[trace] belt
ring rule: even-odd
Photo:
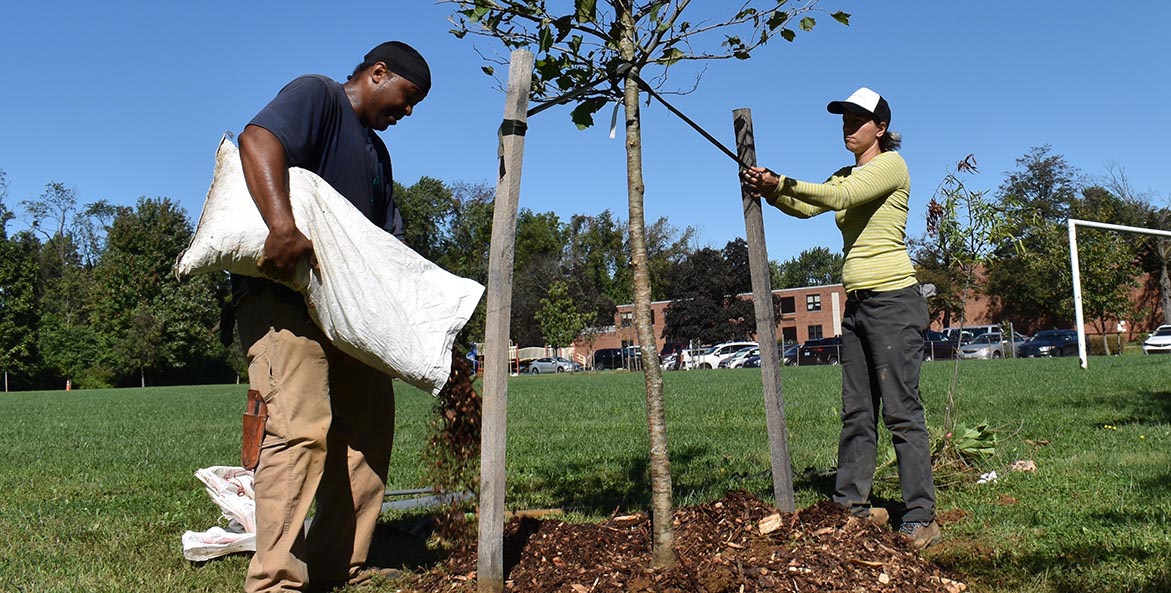
[[[852,302],[859,303],[879,293],[879,291],[869,290],[854,290],[846,293],[847,300]]]

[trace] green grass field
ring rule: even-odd
[[[939,512],[948,519],[945,544],[927,554],[965,574],[973,592],[1171,591],[1171,357],[1093,357],[1089,371],[1080,370],[1075,359],[963,361],[956,411],[962,423],[989,422],[998,432],[997,453],[966,479],[939,489]],[[239,591],[248,557],[234,556],[196,566],[182,559],[179,535],[215,525],[220,514],[192,473],[202,466],[237,464],[244,385],[0,394],[0,592]],[[510,508],[564,507],[576,521],[649,506],[642,375],[613,372],[513,378],[509,395],[508,487]],[[735,488],[772,498],[759,370],[666,373],[666,407],[676,501],[680,506],[711,500]],[[785,368],[782,377],[799,506],[828,498],[832,482],[823,475],[835,463],[840,381],[837,367]],[[427,394],[399,386],[399,415],[390,488],[423,487],[419,457],[433,400]],[[932,428],[942,425],[950,360],[924,364],[922,390]],[[1004,467],[1019,458],[1036,461],[1036,473],[1008,473]],[[880,479],[876,495],[897,500],[897,481]],[[977,485],[976,476],[996,469],[999,483]],[[380,558],[394,558],[399,549],[377,551]],[[421,544],[405,538],[399,545],[418,548]],[[401,550],[406,557],[419,557],[420,550]]]

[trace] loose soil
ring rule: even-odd
[[[504,547],[505,590],[532,593],[652,593],[845,592],[954,593],[965,589],[957,575],[918,556],[897,533],[851,516],[827,501],[791,514],[779,513],[765,502],[746,492],[735,492],[716,502],[677,510],[675,520],[677,566],[664,570],[651,570],[650,521],[646,514],[615,517],[600,524],[571,524],[556,520],[525,518],[513,519],[505,525]],[[440,564],[397,583],[401,591],[415,593],[473,593],[476,589],[477,551],[474,542],[459,546]]]

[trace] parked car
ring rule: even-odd
[[[558,373],[575,370],[575,363],[562,357],[544,357],[529,361],[527,365],[527,370],[522,364],[522,371],[532,374],[553,373]]]
[[[741,368],[761,368],[761,357],[758,349],[756,353],[744,359]],[[796,357],[796,350],[799,346],[794,345],[784,349],[778,348],[778,357],[782,364],[789,364],[787,361],[787,353],[791,348],[793,352],[792,356]]]
[[[800,348],[800,344],[793,344],[786,347],[781,354],[782,354],[782,363],[787,366],[794,366],[797,364],[797,360]]]
[[[1014,331],[1013,339],[1011,345],[1000,332],[991,332],[980,335],[958,349],[958,354],[961,359],[1000,359],[1016,352],[1018,347],[1027,342],[1028,338]]]
[[[925,338],[923,350],[923,361],[951,359],[955,358],[957,348],[956,341],[950,338],[947,333],[928,330],[925,334]]]
[[[620,348],[605,348],[594,351],[592,368],[595,370],[619,369],[626,368],[626,361],[627,357],[624,349]]]
[[[680,342],[670,343],[665,344],[660,352],[660,360],[664,367],[666,367],[669,358],[673,361],[675,356],[681,351],[687,348],[688,344]]]
[[[755,347],[759,345],[755,342],[751,342],[742,341],[738,342],[728,342],[715,345],[702,353],[696,356],[692,362],[692,368],[703,369],[710,369],[717,368],[722,359],[745,347]]]
[[[842,356],[841,349],[842,337],[834,337],[816,340],[808,340],[798,351],[797,365],[824,364],[836,365],[840,363]]]
[[[948,339],[961,345],[965,344],[986,333],[1002,333],[1001,326],[994,324],[986,324],[982,325],[974,325],[959,327],[949,327],[944,329],[943,333],[947,335]]]
[[[1017,351],[1018,357],[1043,357],[1076,355],[1078,352],[1077,331],[1068,330],[1046,330],[1040,331],[1031,339],[1020,346]]]
[[[1161,325],[1145,340],[1142,347],[1145,354],[1164,353],[1171,353],[1171,325]]]
[[[718,364],[718,368],[740,368],[743,364],[745,360],[751,356],[759,356],[760,352],[759,347],[745,347],[722,359]]]

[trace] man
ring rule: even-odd
[[[261,279],[233,277],[239,335],[249,360],[250,399],[263,399],[267,412],[255,475],[257,547],[244,584],[247,593],[326,590],[368,577],[365,563],[382,503],[393,437],[394,403],[391,378],[338,351],[310,319],[303,296],[281,285]],[[296,228],[289,197],[289,166],[314,171],[377,225],[401,238],[402,222],[394,202],[390,155],[374,130],[382,131],[409,115],[430,89],[430,69],[419,53],[402,42],[386,42],[372,49],[344,84],[322,76],[303,76],[292,81],[250,122],[238,138],[246,185],[268,228],[261,269],[275,278],[291,277],[294,268],[304,259],[315,265],[312,241]],[[316,499],[315,517],[307,534],[302,534],[307,512]]]

